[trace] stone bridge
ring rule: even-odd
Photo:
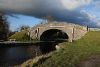
[[[31,28],[29,33],[31,38],[34,39],[44,40],[57,39],[57,38],[60,39],[65,39],[69,41],[69,42],[73,42],[71,41],[79,39],[86,34],[88,30],[87,26],[82,26],[74,24],[63,22],[50,22],[48,23],[40,24],[35,26]]]

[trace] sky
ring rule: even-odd
[[[55,20],[59,22],[62,21],[70,23],[80,24],[81,25],[85,25],[91,27],[99,27],[100,29],[100,0],[0,0],[0,11],[1,13],[5,13],[8,17],[7,21],[8,20],[10,24],[10,29],[12,30],[16,30],[19,26],[24,25],[28,25],[32,27],[33,26],[40,23],[42,21],[41,18],[48,16],[52,16],[54,19]]]
[[[18,15],[10,16],[7,15],[7,20],[10,26],[10,30],[15,31],[17,31],[19,27],[21,27],[23,25],[27,26],[32,27],[40,23],[41,23],[42,19],[37,18],[30,16],[21,15],[17,14]]]

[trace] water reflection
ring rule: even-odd
[[[21,46],[17,47],[19,46],[15,47],[0,47],[0,66],[4,65],[5,66],[9,66],[18,65],[29,59],[37,56],[38,55],[44,54],[50,52],[51,50],[55,50],[55,43],[49,43],[51,42],[47,43],[38,43],[34,45],[26,46]]]

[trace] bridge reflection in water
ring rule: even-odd
[[[55,50],[55,46],[59,43],[58,42],[50,41],[52,42],[48,41],[46,42],[40,41],[42,42],[31,43],[33,42],[4,42],[0,43],[0,67],[3,66],[11,66],[18,65],[26,61],[27,60],[40,55],[51,52],[51,51]]]

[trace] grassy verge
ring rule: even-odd
[[[27,33],[28,33],[26,30],[25,31],[17,32],[13,35],[10,37],[8,38],[11,39],[15,39],[17,41],[29,41],[30,39],[30,38]]]
[[[75,41],[71,43],[66,42],[59,44],[61,48],[59,51],[60,52],[55,52],[51,57],[43,62],[40,63],[42,64],[38,64],[37,67],[77,67],[77,64],[81,62],[79,61],[81,61],[87,57],[91,55],[100,54],[100,32],[88,32],[84,37],[79,40]]]

